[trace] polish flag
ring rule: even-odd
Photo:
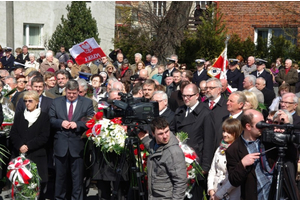
[[[99,59],[102,57],[106,56],[102,49],[100,47],[97,43],[94,38],[88,38],[90,39],[86,39],[85,41],[75,45],[71,48],[69,50],[70,53],[77,63],[79,65],[91,62],[92,61]]]

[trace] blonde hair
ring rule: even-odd
[[[39,102],[39,96],[37,92],[33,90],[28,91],[24,92],[23,99],[25,100],[31,98],[36,101]]]
[[[253,106],[252,109],[257,109],[258,105],[258,100],[256,94],[252,92],[245,90],[243,92],[246,97],[246,101],[247,101]]]

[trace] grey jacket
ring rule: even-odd
[[[183,152],[179,146],[178,141],[174,134],[170,132],[170,139],[168,144],[160,146],[154,153],[155,139],[150,139],[149,136],[145,137],[142,141],[149,153],[147,164],[148,184],[148,200],[163,200],[167,199],[180,200],[184,199],[184,197],[187,185],[187,175],[186,171],[185,158]]]

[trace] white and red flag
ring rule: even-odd
[[[218,79],[226,79],[226,66],[228,65],[227,56],[227,49],[225,46],[225,48],[217,59],[209,69],[207,73],[209,76],[214,77]]]
[[[88,39],[85,40],[85,41],[75,45],[71,48],[69,50],[70,53],[77,63],[79,65],[87,63],[101,58],[102,57],[106,56],[105,54],[93,37]]]

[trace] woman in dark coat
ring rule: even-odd
[[[44,199],[42,190],[43,191],[48,180],[47,158],[46,149],[45,147],[48,141],[50,132],[50,123],[49,118],[47,113],[43,113],[40,108],[41,107],[37,108],[39,103],[39,94],[35,91],[26,91],[23,98],[26,106],[23,114],[19,113],[19,114],[15,116],[14,123],[11,130],[10,134],[10,138],[12,145],[12,158],[18,157],[22,152],[29,159],[37,165],[39,175],[41,178],[41,188],[40,199]]]

